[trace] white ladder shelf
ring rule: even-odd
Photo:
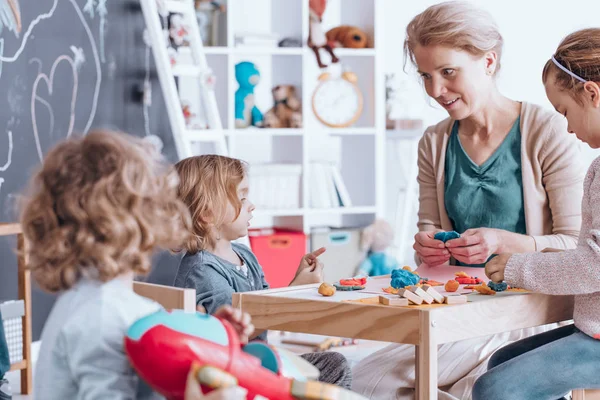
[[[196,18],[193,0],[140,0],[159,78],[166,106],[178,157],[180,159],[195,155],[193,143],[210,142],[214,144],[215,154],[228,155],[228,150],[213,86],[213,75],[208,65]],[[192,63],[187,65],[171,65],[171,60],[168,52],[169,40],[161,21],[161,16],[168,16],[169,13],[180,14],[184,24],[188,30],[188,37],[192,58]],[[196,100],[203,104],[209,130],[188,128],[183,113],[183,106],[176,82],[176,77],[190,77],[195,79],[200,87],[201,98]]]

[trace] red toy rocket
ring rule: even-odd
[[[138,373],[153,389],[172,400],[183,400],[187,375],[193,363],[200,366],[197,376],[205,393],[215,388],[232,385],[238,385],[248,390],[248,400],[263,398],[274,400],[311,399],[317,400],[340,399],[354,400],[363,399],[362,396],[333,385],[283,376],[281,360],[277,352],[265,343],[255,342],[242,346],[234,329],[228,322],[205,314],[176,311],[169,312],[162,310],[137,320],[129,329],[125,341],[125,350],[133,367]]]

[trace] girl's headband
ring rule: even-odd
[[[559,63],[553,55],[551,59],[556,66],[560,69],[574,78],[584,83],[588,81],[584,79],[571,71],[565,67],[560,63]]]

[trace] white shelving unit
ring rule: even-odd
[[[311,100],[320,72],[314,54],[307,46],[309,11],[308,0],[226,0],[227,12],[222,18],[220,46],[205,48],[209,65],[216,76],[216,91],[217,101],[231,156],[254,163],[294,163],[302,166],[300,207],[295,209],[255,210],[252,228],[275,226],[300,229],[308,234],[313,226],[365,226],[376,217],[385,217],[385,124],[384,55],[383,0],[329,0],[323,22],[324,30],[343,24],[358,26],[369,34],[371,49],[334,49],[342,64],[357,74],[364,101],[363,113],[352,127],[331,129],[321,124],[313,114]],[[236,129],[234,121],[234,95],[238,86],[235,79],[234,66],[242,60],[255,63],[261,74],[261,80],[255,89],[255,97],[258,108],[265,114],[273,105],[271,88],[279,84],[293,84],[302,100],[303,129]],[[326,159],[337,163],[354,206],[322,209],[311,208],[309,201],[310,176],[307,172],[312,161],[322,161]],[[294,48],[264,47],[235,47],[235,34],[248,33],[277,33],[281,38],[290,37],[302,40],[303,47]],[[321,58],[329,65],[330,59],[323,49]],[[211,149],[199,149],[200,154]],[[208,129],[205,135],[215,134]]]

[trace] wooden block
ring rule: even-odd
[[[448,304],[462,304],[467,302],[467,297],[463,295],[453,295],[449,296],[445,296],[445,303]]]
[[[421,287],[415,286],[411,286],[407,288],[415,294],[423,299],[424,302],[428,304],[432,304],[434,302],[434,298],[430,295],[425,292]]]
[[[405,298],[397,297],[393,297],[381,296],[380,294],[379,299],[379,303],[381,304],[395,306],[408,306],[409,304],[409,300]]]
[[[427,285],[423,285],[422,287],[423,291],[424,291],[432,297],[433,297],[434,301],[439,304],[444,303],[444,296],[441,295],[434,287]]]
[[[407,289],[400,289],[397,296],[408,299],[412,304],[414,304],[419,305],[423,303],[423,299],[414,293]]]

